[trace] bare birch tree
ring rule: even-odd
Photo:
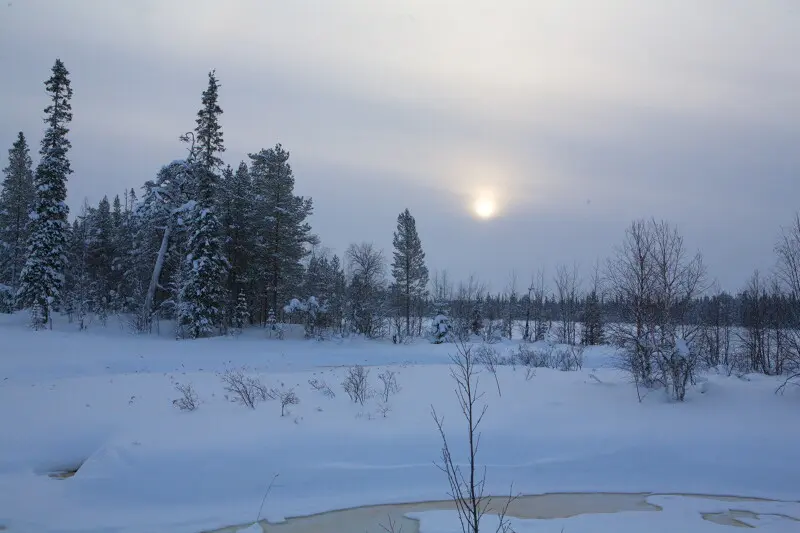
[[[579,269],[577,264],[574,264],[571,269],[564,265],[559,265],[556,270],[556,274],[554,280],[558,305],[560,323],[558,327],[558,338],[560,343],[574,345],[576,338],[578,311]]]

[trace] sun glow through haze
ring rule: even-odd
[[[473,207],[475,214],[480,218],[485,220],[494,217],[497,210],[497,206],[495,201],[493,198],[486,196],[482,196],[475,200]]]

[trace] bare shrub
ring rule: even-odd
[[[356,365],[349,368],[347,375],[342,383],[343,388],[353,402],[363,405],[369,395],[369,389],[368,382],[369,370],[360,365]]]
[[[564,371],[576,371],[581,369],[583,365],[583,358],[584,346],[578,345],[573,345],[555,350],[551,362],[552,368]]]
[[[254,410],[258,402],[273,399],[275,398],[274,394],[257,378],[245,375],[244,369],[229,369],[219,376],[224,385],[224,389],[232,396],[232,401]]]
[[[388,402],[390,396],[398,393],[401,389],[396,380],[396,372],[388,369],[382,373],[378,374],[379,379],[383,385],[383,390],[381,394],[384,403]]]
[[[335,393],[330,387],[324,380],[320,380],[313,378],[308,381],[309,385],[316,391],[322,393],[326,397],[330,399],[335,398]]]
[[[280,401],[281,407],[281,417],[285,416],[286,412],[286,407],[292,405],[298,405],[300,402],[299,396],[298,398],[293,389],[274,389],[270,392]]]
[[[526,344],[522,344],[518,345],[517,350],[512,357],[517,365],[533,368],[553,368],[553,353],[555,349],[554,345],[548,343],[543,347],[538,347]]]
[[[388,413],[392,410],[391,406],[387,403],[383,402],[378,402],[377,412],[382,415],[383,418],[387,418]]]
[[[182,396],[174,400],[173,399],[173,404],[182,411],[195,411],[199,406],[199,398],[193,388],[192,383],[184,384],[176,383],[175,388]]]
[[[699,358],[696,353],[693,353],[686,341],[681,340],[673,344],[657,348],[654,352],[658,368],[663,376],[662,380],[668,390],[672,388],[673,398],[678,401],[684,401],[688,383],[694,384]]]

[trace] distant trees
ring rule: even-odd
[[[733,363],[732,357],[734,346],[734,324],[738,322],[737,317],[738,310],[737,302],[732,296],[717,289],[710,296],[706,296],[699,301],[697,314],[700,330],[695,342],[706,367],[713,367],[721,365],[728,367]]]
[[[605,329],[603,311],[601,304],[602,289],[601,286],[601,280],[598,263],[595,268],[592,278],[592,285],[584,300],[582,316],[582,320],[583,326],[581,336],[581,343],[586,346],[603,344],[605,341]]]
[[[607,262],[602,280],[598,268],[583,294],[577,267],[558,266],[549,287],[541,270],[519,294],[515,276],[501,291],[492,291],[474,275],[458,283],[443,270],[434,274],[429,295],[430,274],[415,219],[407,208],[397,216],[390,266],[381,250],[372,243],[353,244],[339,256],[321,247],[308,219],[314,212],[312,199],[295,194],[295,178],[286,149],[281,144],[249,154],[248,161],[224,168],[222,157],[225,151],[216,74],[210,71],[193,132],[181,137],[190,144],[188,156],[165,164],[137,195],[133,189],[84,207],[73,220],[68,220],[65,185],[72,170],[69,159],[72,88],[65,65],[57,59],[45,84],[48,99],[40,157],[34,172],[27,139],[20,132],[9,151],[0,189],[0,313],[26,307],[36,328],[45,327],[59,310],[83,328],[118,313],[138,332],[152,331],[162,318],[178,323],[180,336],[199,337],[240,330],[254,323],[270,327],[270,336],[283,337],[281,322],[302,322],[309,336],[325,332],[381,337],[393,330],[398,337],[422,333],[427,318],[432,339],[439,343],[479,336],[489,342],[512,337],[519,324],[525,341],[555,340],[568,344],[596,345],[609,340],[621,349],[623,366],[642,387],[664,386],[680,401],[700,364],[710,367],[723,364],[730,371],[800,376],[800,214],[782,231],[774,249],[778,260],[774,272],[755,273],[737,295],[705,288],[702,256],[688,253],[681,235],[667,222],[639,220],[627,227],[623,241]]]
[[[41,143],[40,161],[37,167],[34,181],[36,194],[34,209],[31,215],[30,228],[25,263],[20,274],[20,285],[17,291],[17,298],[20,305],[31,310],[32,327],[39,329],[49,323],[54,306],[61,302],[67,258],[67,248],[69,231],[68,210],[66,203],[66,181],[72,171],[67,154],[71,144],[67,137],[72,116],[70,101],[73,93],[64,63],[57,59],[52,69],[52,76],[44,83],[51,102],[45,109],[47,127]]]
[[[561,265],[556,268],[556,274],[554,281],[558,305],[559,320],[558,331],[558,339],[560,343],[573,345],[576,341],[577,327],[577,323],[579,316],[579,296],[578,292],[580,283],[578,266],[574,264],[572,268]]]
[[[397,218],[397,229],[394,234],[393,243],[394,249],[392,267],[392,273],[394,280],[395,307],[401,312],[405,319],[405,335],[412,335],[411,322],[412,307],[420,308],[420,304],[426,298],[429,275],[428,269],[425,263],[425,256],[417,230],[415,218],[411,215],[409,210],[405,209]],[[421,330],[421,322],[418,329]]]
[[[29,214],[33,207],[36,194],[31,159],[27,142],[23,133],[19,131],[17,139],[8,152],[8,166],[2,170],[4,176],[0,193],[0,311],[10,312],[13,308],[13,299],[19,284],[20,274],[25,262],[25,249],[29,234],[30,224]]]
[[[306,269],[302,292],[305,298],[315,297],[326,309],[324,320],[317,325],[321,327],[332,328],[340,332],[345,311],[345,303],[347,299],[347,286],[345,273],[338,256],[334,255],[330,257],[325,251],[317,251],[312,254]]]

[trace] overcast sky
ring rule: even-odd
[[[218,71],[227,162],[234,166],[248,154],[281,142],[290,152],[299,194],[314,197],[313,227],[327,246],[340,254],[349,242],[374,241],[391,257],[391,235],[399,212],[407,206],[415,216],[431,270],[447,268],[455,279],[474,273],[500,291],[513,268],[523,289],[534,270],[578,261],[587,274],[597,258],[604,260],[622,239],[625,227],[636,217],[666,218],[678,226],[690,248],[702,250],[711,275],[730,291],[738,290],[755,267],[767,271],[774,265],[773,246],[781,226],[789,224],[800,203],[800,3],[795,0],[315,0],[95,0],[1,0],[0,9],[0,145],[2,164],[18,130],[24,130],[36,152],[43,130],[44,82],[57,56],[69,69],[74,90],[69,204],[75,213],[85,198],[93,203],[153,178],[161,166],[186,154],[177,136],[192,128],[210,68]],[[498,201],[498,217],[484,222],[470,211],[477,196],[489,194]]]

